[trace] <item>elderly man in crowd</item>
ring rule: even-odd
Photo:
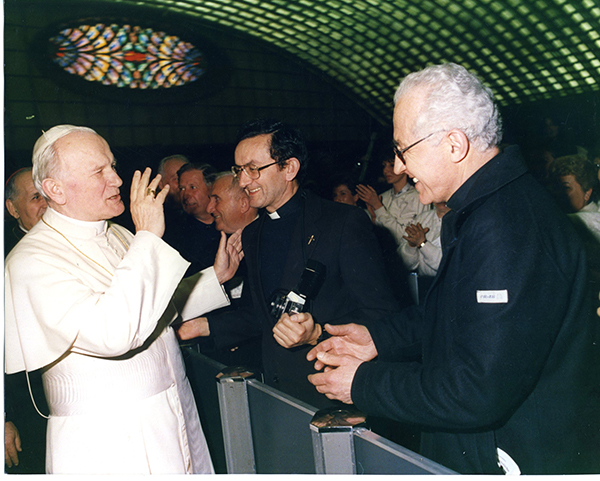
[[[29,399],[28,380],[22,372],[9,376],[5,376],[5,462],[8,474],[43,474],[44,470],[46,422],[35,411]],[[23,236],[39,221],[47,207],[47,202],[37,190],[33,182],[31,166],[17,170],[6,181],[5,196],[5,204],[8,212],[15,222],[5,222],[5,226],[11,226],[5,232],[5,257]],[[33,394],[43,397],[43,389],[37,371],[29,380]]]
[[[170,321],[190,318],[229,303],[221,284],[230,278],[239,263],[239,236],[222,243],[215,266],[180,284],[188,263],[161,239],[164,229],[163,203],[169,188],[155,195],[160,175],[150,182],[150,168],[134,174],[131,187],[131,213],[137,234],[107,221],[125,211],[120,192],[122,181],[114,170],[115,162],[107,142],[92,129],[61,124],[47,131],[36,142],[33,153],[33,178],[37,189],[47,198],[49,207],[38,224],[32,228],[6,259],[6,331],[5,364],[7,373],[43,369],[42,377],[49,410],[46,468],[48,473],[108,474],[157,473],[212,473],[213,469],[178,344]]]
[[[210,199],[211,188],[216,174],[215,169],[209,164],[203,164],[190,162],[183,165],[178,171],[178,181],[181,204],[185,213],[174,226],[168,226],[163,239],[178,251],[191,264],[187,271],[186,276],[192,275],[211,265],[215,257],[221,236],[215,227],[214,219],[207,210]]]
[[[461,473],[516,473],[533,474],[598,472],[600,459],[598,386],[597,319],[590,319],[586,296],[586,258],[582,246],[567,218],[560,212],[548,193],[528,172],[516,146],[500,150],[501,125],[491,92],[473,75],[457,64],[435,65],[406,77],[396,91],[394,117],[395,169],[413,178],[422,203],[445,202],[451,210],[443,217],[442,232],[443,259],[424,306],[408,308],[385,322],[327,326],[332,336],[310,351],[308,358],[325,371],[309,377],[320,393],[355,405],[364,412],[416,424],[422,428],[421,454]]]
[[[178,177],[178,172],[180,168],[189,163],[189,160],[184,156],[180,154],[176,154],[165,157],[161,160],[158,167],[158,174],[162,175],[158,186],[160,190],[164,189],[166,185],[169,185],[169,189],[165,203],[165,207],[169,204],[176,204],[180,210],[181,208],[181,204]]]
[[[160,190],[164,189],[166,185],[170,185],[164,205],[165,225],[166,234],[170,229],[174,229],[177,224],[181,221],[185,214],[183,210],[180,198],[178,175],[179,169],[189,162],[188,158],[180,154],[176,154],[165,157],[161,160],[158,166],[158,174],[160,174],[161,178],[158,186]]]
[[[218,175],[212,186],[209,204],[207,210],[215,220],[217,230],[231,234],[243,228],[257,218],[258,210],[250,205],[250,200],[248,194],[239,184],[233,173],[229,172],[225,172]]]
[[[10,233],[5,233],[5,256],[12,248],[39,220],[47,208],[47,202],[34,186],[31,167],[20,169],[11,175],[6,183],[5,194],[5,206],[10,215],[16,220],[16,224]]]
[[[250,206],[249,196],[239,183],[231,171],[218,173],[212,186],[210,200],[207,210],[215,220],[216,230],[231,234],[243,229],[257,218],[257,209]],[[217,348],[212,339],[200,338],[193,341],[198,343],[198,349],[204,354],[226,365],[240,365],[252,370],[257,373],[261,370],[261,358],[260,337],[255,337],[242,341],[234,346]],[[224,285],[231,301],[231,305],[221,309],[217,312],[231,311],[241,307],[249,302],[249,296],[242,296],[247,274],[246,262],[243,258],[235,275],[235,276]]]

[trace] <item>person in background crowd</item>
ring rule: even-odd
[[[31,167],[20,169],[12,174],[6,182],[5,193],[5,205],[8,212],[16,221],[16,225],[8,232],[5,231],[5,256],[16,244],[39,220],[47,208],[47,202],[34,186],[32,178]]]
[[[398,246],[397,241],[393,234],[386,226],[376,222],[376,215],[374,209],[370,204],[366,204],[359,198],[358,187],[354,182],[344,177],[342,177],[334,181],[333,185],[334,201],[356,206],[363,205],[367,207],[362,208],[374,224],[374,231],[379,242],[384,259],[386,273],[395,296],[400,306],[403,307],[409,305],[414,302],[410,297],[410,290],[408,280],[408,271],[405,267],[398,253]],[[369,185],[366,189],[372,189]]]
[[[360,201],[359,196],[356,190],[357,186],[355,182],[346,178],[339,178],[333,181],[332,196],[332,201],[358,207],[364,210],[371,220],[375,223],[375,215],[373,211],[368,209],[362,201]]]
[[[206,210],[214,217],[217,230],[228,234],[232,234],[243,229],[257,218],[258,213],[256,208],[251,207],[248,195],[244,189],[240,187],[237,179],[231,171],[218,173],[212,186],[210,202]],[[213,338],[194,338],[200,352],[228,366],[243,366],[258,375],[262,371],[260,337],[256,336],[241,342],[233,347],[229,346],[220,348],[215,347]],[[242,259],[235,276],[224,285],[231,301],[231,305],[213,312],[212,315],[243,307],[248,300],[248,295],[242,299],[242,294],[247,275],[246,260]]]
[[[421,454],[463,474],[545,474],[598,473],[600,468],[600,425],[598,320],[590,317],[585,251],[573,227],[545,189],[529,173],[516,145],[500,151],[501,121],[491,92],[478,78],[457,64],[433,65],[404,78],[395,95],[394,121],[395,171],[412,177],[422,203],[445,202],[451,210],[443,216],[442,233],[443,258],[424,305],[407,309],[384,321],[325,326],[331,336],[307,353],[317,369],[326,369],[309,377],[317,390],[330,398],[353,404],[362,411],[421,426]]]
[[[336,182],[333,187],[332,198],[333,201],[349,205],[356,206],[359,199],[359,197],[356,191],[356,185],[349,181],[340,179],[340,181]]]
[[[595,283],[600,285],[600,216],[599,207],[596,201],[599,189],[598,175],[596,166],[581,155],[570,155],[556,159],[553,165],[551,173],[553,178],[558,200],[573,222],[585,245],[590,269],[591,280]]]
[[[414,271],[417,290],[415,297],[419,304],[423,302],[437,272],[442,257],[441,234],[442,219],[449,210],[445,202],[434,203],[434,209],[423,212],[417,215],[414,224],[410,224],[406,229],[406,233],[397,251],[401,258],[405,267],[410,271]]]
[[[406,228],[418,214],[430,209],[430,205],[423,205],[419,200],[419,195],[412,184],[408,182],[408,178],[405,173],[395,174],[394,169],[394,158],[392,152],[385,157],[382,163],[384,176],[388,185],[393,186],[379,196],[372,186],[359,184],[356,189],[360,199],[365,202],[370,212],[375,214],[375,223],[388,229],[394,238],[397,248],[401,243]]]
[[[186,278],[212,265],[217,252],[221,236],[215,225],[213,216],[207,210],[210,200],[210,194],[216,171],[211,165],[194,163],[189,162],[183,165],[178,171],[178,181],[181,203],[185,214],[175,226],[166,230],[164,240],[178,251],[191,264],[186,273]]]
[[[178,170],[186,164],[190,163],[186,156],[179,154],[175,154],[166,157],[161,160],[158,167],[158,172],[161,176],[158,188],[161,190],[168,184],[170,186],[165,204],[165,209],[169,206],[177,207],[177,209],[181,210],[181,203],[178,176]]]
[[[410,224],[406,229],[406,233],[403,237],[403,241],[398,250],[407,268],[412,271],[416,271],[421,276],[428,276],[432,277],[436,275],[442,256],[442,249],[440,236],[441,232],[442,219],[449,210],[445,202],[434,203],[435,209],[423,212],[416,217],[414,224]]]
[[[46,420],[37,414],[29,398],[28,381],[23,372],[4,376],[5,408],[5,462],[8,474],[43,474],[45,470],[45,448]],[[5,222],[5,226],[11,226],[10,230],[5,228],[5,257],[22,237],[39,221],[47,207],[47,202],[35,187],[32,177],[32,167],[20,169],[12,174],[6,182],[5,195],[5,203],[7,211],[17,222],[11,223]],[[32,392],[45,409],[43,389],[39,372],[29,374]]]
[[[178,177],[177,173],[180,168],[189,163],[188,158],[180,154],[176,154],[165,157],[161,160],[158,167],[158,174],[162,175],[159,184],[159,190],[164,189],[166,185],[169,185],[169,191],[164,205],[165,219],[165,231],[167,238],[169,232],[176,229],[178,224],[182,222],[185,216],[181,202],[180,195]]]
[[[595,201],[597,198],[599,181],[596,166],[582,155],[570,155],[556,159],[552,167],[552,174],[557,186],[561,204],[567,211],[572,213],[583,212],[598,212],[599,208]]]
[[[240,187],[238,180],[232,172],[225,172],[217,175],[212,187],[209,204],[206,211],[214,218],[217,230],[231,234],[245,227],[257,218],[258,214],[258,210],[250,205],[250,200],[246,191]]]

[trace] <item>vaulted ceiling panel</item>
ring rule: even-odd
[[[290,119],[319,141],[368,140],[372,129],[390,126],[393,92],[404,75],[433,63],[455,61],[478,73],[494,91],[501,106],[514,109],[516,105],[593,93],[600,91],[600,0],[188,0],[5,0],[5,11],[12,11],[5,32],[6,123],[5,140],[9,149],[29,149],[39,132],[53,122],[91,123],[112,136],[114,126],[148,130],[145,134],[130,134],[136,145],[147,141],[154,144],[194,143],[217,144],[231,141],[240,122],[256,115],[279,116]],[[216,42],[231,62],[233,73],[214,95],[193,96],[180,103],[157,102],[165,93],[151,97],[144,105],[124,96],[87,95],[60,83],[58,76],[47,76],[33,60],[32,47],[44,48],[38,34],[53,25],[106,14],[168,28],[185,24],[187,30]],[[127,109],[117,103],[125,101]]]
[[[348,88],[362,104],[381,122],[389,121],[390,96],[401,77],[428,64],[449,61],[460,63],[480,74],[492,87],[500,103],[505,105],[599,90],[597,80],[600,76],[600,5],[594,0],[466,0],[458,2],[451,0],[294,0],[120,0],[119,5],[143,6],[187,14],[200,20],[239,31],[285,50]]]

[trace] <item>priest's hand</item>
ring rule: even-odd
[[[362,361],[369,361],[377,357],[377,350],[368,329],[364,326],[356,324],[335,325],[325,324],[325,330],[332,336],[319,344],[306,354],[309,361],[316,360],[314,368],[318,371],[326,367],[318,353],[325,353],[338,355],[348,355],[356,358]]]
[[[275,339],[282,347],[291,348],[307,344],[316,344],[322,332],[321,324],[315,323],[310,313],[298,313],[290,315],[284,313],[276,324],[273,329],[273,334]]]
[[[325,394],[327,398],[341,401],[347,404],[352,404],[351,391],[353,379],[359,366],[364,362],[352,356],[346,355],[338,355],[322,351],[317,354],[318,363],[327,366],[323,372],[313,374],[308,376],[308,380],[315,386],[318,392]]]
[[[198,337],[204,337],[209,336],[210,332],[208,321],[206,317],[199,317],[183,322],[177,329],[177,336],[182,340],[189,340]]]
[[[221,238],[217,254],[215,259],[214,268],[218,281],[222,284],[232,278],[235,274],[244,255],[242,248],[241,237],[242,228],[240,229],[228,237],[225,232],[221,232]]]
[[[143,231],[148,231],[153,233],[159,237],[163,236],[165,229],[164,210],[163,205],[169,190],[168,183],[157,195],[156,192],[161,176],[158,175],[150,182],[151,169],[147,167],[142,175],[139,170],[135,172],[131,183],[130,204],[130,209],[133,222],[135,226],[136,232]]]

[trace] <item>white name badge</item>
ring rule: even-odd
[[[508,303],[508,290],[477,290],[477,303]]]

